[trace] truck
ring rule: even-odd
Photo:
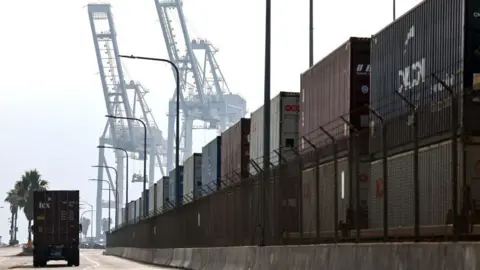
[[[34,267],[42,267],[46,266],[47,262],[53,260],[66,260],[69,266],[79,266],[79,235],[82,231],[82,227],[79,221],[79,190],[49,190],[47,191],[34,191],[33,196],[33,224],[30,228],[33,234],[33,263]]]

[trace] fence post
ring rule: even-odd
[[[351,133],[354,135],[349,137],[353,140],[350,143],[351,149],[349,151],[353,152],[349,154],[354,160],[354,164],[351,169],[350,178],[351,182],[350,184],[352,189],[355,182],[355,192],[356,196],[355,203],[355,218],[356,238],[356,242],[360,242],[360,194],[359,171],[359,159],[360,157],[358,153],[357,137],[359,136],[359,130],[357,129],[348,121],[341,115],[341,118],[349,127]],[[353,202],[349,203],[349,205],[353,211]]]
[[[451,115],[452,119],[451,124],[451,138],[452,142],[451,146],[452,156],[452,168],[451,172],[452,184],[452,220],[454,241],[458,241],[458,233],[459,235],[458,226],[458,178],[458,145],[457,134],[459,126],[458,97],[458,93],[451,87],[447,85],[444,81],[439,78],[434,74],[431,76],[438,82],[449,92],[451,99]]]
[[[333,144],[333,153],[334,175],[334,240],[338,242],[338,188],[338,169],[337,146],[337,142],[335,138],[321,126],[319,127],[322,132],[323,132],[329,137]]]
[[[384,201],[383,208],[384,206],[383,217],[383,227],[384,241],[387,242],[388,240],[388,154],[387,135],[387,131],[386,120],[374,109],[367,105],[366,106],[373,115],[380,121],[382,128],[382,154],[383,176],[383,189]]]
[[[319,152],[316,146],[309,140],[304,136],[302,138],[314,149],[315,153],[315,189],[316,189],[315,193],[316,203],[315,202],[316,208],[315,214],[316,216],[316,236],[318,243],[320,240],[320,221],[321,223],[320,216],[320,212],[319,207],[320,209],[319,192],[320,185],[319,164]]]
[[[413,114],[413,118],[414,152],[414,225],[415,241],[420,241],[420,202],[419,179],[419,145],[418,122],[418,107],[404,96],[395,90],[394,93],[398,95],[409,107],[409,108]]]

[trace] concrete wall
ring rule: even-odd
[[[185,269],[232,270],[263,270],[267,269],[282,270],[429,270],[471,270],[480,269],[480,244],[470,243],[422,243],[418,244],[408,243],[392,243],[390,244],[348,244],[328,245],[263,247],[195,248],[173,249],[107,248],[106,254],[122,257],[142,262]]]

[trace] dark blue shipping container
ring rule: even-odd
[[[183,194],[183,176],[184,170],[183,172],[184,167],[183,166],[179,166],[179,167],[172,170],[169,175],[170,180],[169,182],[170,192],[170,196],[169,196],[176,206],[180,206],[182,204]],[[180,178],[178,181],[176,178],[176,170],[179,169],[180,171]]]
[[[170,193],[169,184],[170,180],[168,176],[163,176],[162,180],[163,186],[163,209],[168,209],[170,206]]]
[[[389,120],[388,133],[388,146],[393,147],[407,143],[413,139],[412,134],[411,111],[406,103],[396,94],[399,93],[419,108],[419,137],[424,138],[449,131],[451,120],[451,101],[450,94],[437,79],[441,79],[445,84],[451,87],[461,95],[460,108],[461,125],[471,132],[480,130],[478,121],[473,120],[473,115],[478,115],[480,106],[475,102],[480,88],[480,53],[478,49],[480,45],[480,0],[425,0],[371,38],[371,105],[383,117]],[[381,124],[373,114],[369,116],[372,123],[371,132],[374,136],[372,147],[377,150]],[[473,90],[473,94],[465,95],[464,89]]]
[[[221,183],[221,136],[218,136],[202,148],[202,183],[203,189],[202,196],[210,194],[220,189]]]

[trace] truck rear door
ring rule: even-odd
[[[48,246],[53,245],[57,246],[61,245],[65,246],[78,245],[79,231],[79,191],[43,191],[34,193],[34,240],[36,245],[44,245]]]

